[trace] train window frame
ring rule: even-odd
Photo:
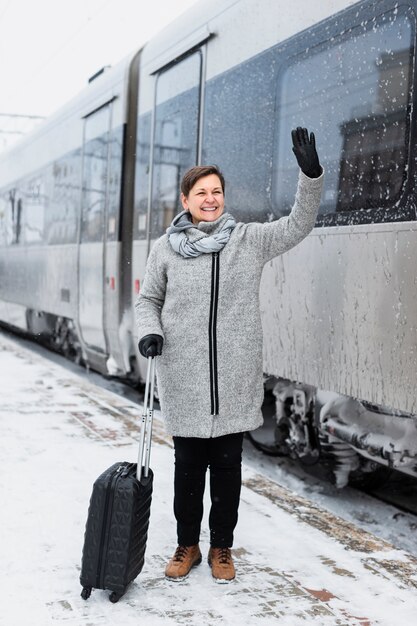
[[[83,117],[82,161],[81,174],[81,200],[79,230],[79,244],[103,243],[106,239],[107,235],[108,203],[109,171],[110,167],[110,142],[112,126],[112,105],[114,98],[110,100]],[[91,169],[91,165],[95,166],[101,154],[96,147],[103,141],[103,157],[102,170],[99,170],[98,178],[102,180],[104,184],[94,189],[87,186],[93,178],[97,176],[97,170]],[[92,198],[97,197],[101,193],[103,197],[100,200],[102,206],[96,212],[93,208],[97,202],[90,203]],[[86,149],[92,145],[96,149],[96,153],[87,154]]]
[[[6,187],[5,191],[8,195],[8,199],[6,211],[8,210],[10,201],[11,206],[9,214],[10,218],[8,226],[10,226],[10,230],[7,234],[8,236],[5,240],[7,246],[18,246],[24,245],[23,238],[23,222],[22,199],[22,180],[16,181],[7,189]]]
[[[45,169],[49,183],[49,210],[46,216],[46,224],[45,244],[51,246],[73,244],[77,243],[80,205],[79,200],[79,195],[81,191],[81,147],[65,153],[46,165]]]
[[[21,223],[19,223],[19,233],[16,238],[17,226],[17,209],[16,207],[19,196],[19,189],[15,180],[9,187],[3,188],[3,199],[5,203],[4,222],[4,245],[5,247],[20,245],[22,242],[20,237],[21,227]]]
[[[415,110],[417,105],[416,80],[416,60],[417,2],[406,1],[400,5],[392,0],[381,0],[377,3],[368,0],[359,6],[349,7],[312,27],[295,35],[276,48],[278,64],[276,77],[275,104],[276,110],[274,128],[273,159],[274,169],[278,162],[277,155],[279,126],[278,108],[282,91],[284,77],[288,69],[305,57],[306,50],[326,50],[333,46],[336,38],[347,37],[351,31],[359,28],[364,23],[371,23],[386,13],[390,13],[401,8],[401,15],[409,15],[412,32],[412,62],[410,70],[410,78],[411,96],[409,100],[407,116],[408,120],[407,154],[404,167],[407,174],[398,197],[388,206],[384,206],[319,214],[316,221],[316,227],[336,226],[392,222],[414,221],[417,217],[413,192],[417,182],[417,173],[414,163],[417,151],[411,138],[415,136],[417,123]],[[274,198],[277,182],[277,175],[273,171],[272,178],[273,191],[272,198]],[[272,199],[274,214],[277,209],[274,199]],[[306,46],[306,35],[310,44]]]
[[[46,174],[47,168],[32,173],[22,181],[21,193],[18,201],[23,201],[22,217],[23,219],[21,226],[23,235],[23,244],[26,246],[44,246],[46,243],[45,239],[46,231],[46,221],[49,204],[49,198],[47,194]]]
[[[150,180],[149,187],[148,204],[146,216],[146,238],[148,242],[155,237],[160,236],[165,232],[165,227],[162,232],[155,231],[155,225],[159,217],[154,206],[154,190],[156,170],[155,157],[157,122],[159,122],[157,114],[158,107],[170,102],[175,98],[178,98],[192,89],[197,88],[197,97],[198,101],[197,108],[196,133],[195,154],[195,165],[199,162],[201,150],[201,127],[202,103],[203,99],[202,88],[204,72],[205,53],[202,45],[200,44],[188,50],[182,55],[162,67],[156,72],[154,72],[155,79],[154,84],[150,140],[151,140],[149,159],[149,172]],[[171,95],[167,98],[158,99],[158,93],[160,86],[160,82],[173,70],[180,68],[186,62],[195,58],[198,62],[198,83],[180,91],[176,90],[175,94]],[[182,175],[178,177],[176,192],[176,200],[175,204],[174,215],[180,211],[180,198],[179,185]],[[141,231],[136,230],[136,238]],[[138,228],[138,222],[136,222],[136,228]]]

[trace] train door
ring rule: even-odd
[[[106,352],[105,323],[104,317],[105,313],[105,230],[108,195],[108,179],[109,141],[111,118],[111,102],[85,117],[84,125],[82,188],[82,203],[79,254],[79,321],[82,337],[87,346],[101,352]]]
[[[187,51],[176,50],[175,61],[165,59],[165,63],[150,72],[154,77],[154,99],[152,111],[146,107],[148,100],[139,91],[139,107],[137,157],[136,165],[134,238],[132,254],[133,264],[133,299],[137,298],[144,276],[147,257],[154,241],[165,232],[175,215],[181,211],[179,192],[180,181],[186,170],[200,162],[201,154],[202,103],[204,99],[204,82],[206,47],[204,43],[211,35],[205,31],[198,47]],[[139,361],[140,376],[145,377],[145,363]]]

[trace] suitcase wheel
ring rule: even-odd
[[[118,593],[114,591],[110,594],[109,599],[112,603],[115,603],[119,601],[120,599],[124,594],[122,591],[122,593]]]
[[[90,597],[92,589],[92,587],[83,587],[81,594],[81,597],[85,600],[86,600]]]

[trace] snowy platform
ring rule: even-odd
[[[144,569],[118,604],[110,604],[107,592],[95,590],[87,602],[80,598],[79,569],[87,510],[92,484],[99,473],[116,461],[136,461],[140,407],[116,394],[91,384],[87,372],[83,378],[25,348],[0,333],[1,436],[0,449],[2,463],[0,524],[2,529],[0,556],[3,598],[0,624],[42,626],[57,624],[82,626],[193,625],[278,624],[282,626],[365,626],[415,623],[417,611],[417,559],[332,514],[245,466],[240,510],[233,551],[237,570],[236,580],[227,585],[215,584],[205,559],[181,584],[165,580],[163,572],[166,562],[176,547],[173,511],[173,448],[156,412],[151,462],[155,477],[148,545]],[[207,495],[201,547],[204,555],[208,550],[207,514],[210,502]]]

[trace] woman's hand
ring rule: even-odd
[[[162,354],[163,340],[162,336],[155,334],[150,334],[143,337],[139,342],[138,346],[140,354],[146,358],[150,357],[154,357]]]
[[[320,165],[315,143],[315,137],[313,132],[310,133],[310,139],[306,128],[297,127],[297,129],[291,131],[293,145],[292,149],[296,157],[299,166],[305,175],[311,178],[318,178],[322,173],[322,169]]]

